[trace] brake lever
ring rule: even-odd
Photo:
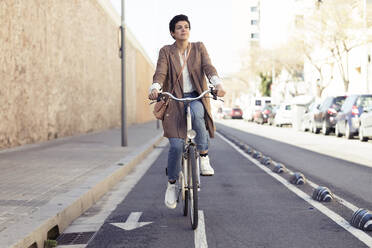
[[[156,100],[152,100],[149,105],[153,104],[160,101],[166,97],[161,93],[158,93],[158,96]]]
[[[205,96],[202,98],[208,98],[221,101],[223,102],[225,101],[221,98],[214,99],[214,97],[209,96]]]
[[[210,91],[212,95],[214,100],[217,100],[217,90],[214,89],[214,87],[210,87]]]

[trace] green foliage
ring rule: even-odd
[[[50,248],[57,247],[58,244],[56,240],[45,240],[44,245],[45,248]]]
[[[271,96],[271,89],[272,81],[272,77],[270,73],[264,73],[260,72],[259,75],[261,80],[260,91],[263,96]]]

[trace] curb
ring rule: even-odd
[[[50,235],[55,235],[63,232],[74,220],[80,216],[103,196],[107,192],[123,178],[146,156],[162,141],[164,135],[160,134],[147,143],[138,148],[126,155],[126,157],[111,165],[101,173],[89,178],[76,188],[66,193],[57,196],[51,200],[34,213],[25,217],[22,221],[2,232],[2,236],[0,240],[0,247],[21,248],[44,248],[44,240],[57,238]]]

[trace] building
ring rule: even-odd
[[[249,70],[250,66],[252,53],[254,53],[254,49],[260,45],[260,4],[261,0],[243,0],[239,1],[232,1],[232,10],[234,14],[233,17],[232,33],[234,37],[232,45],[236,48],[235,54],[239,55],[237,58],[243,69],[240,75],[236,75],[233,77],[227,75],[224,79],[226,91],[229,93],[225,98],[225,106],[230,107],[237,105],[243,108],[244,102],[242,99],[253,97],[257,93],[255,89],[257,89],[259,81]],[[248,70],[244,70],[246,67]]]

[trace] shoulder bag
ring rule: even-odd
[[[170,99],[168,96],[165,100],[164,98],[157,102],[155,104],[154,108],[153,113],[156,119],[163,120],[164,120],[164,116],[169,103]],[[176,81],[178,81],[183,72],[185,65],[186,67],[187,62],[191,49],[191,42],[190,44],[190,48],[187,55],[186,59],[183,64],[182,68],[178,76]],[[170,93],[173,94],[174,90],[173,88],[173,91]]]

